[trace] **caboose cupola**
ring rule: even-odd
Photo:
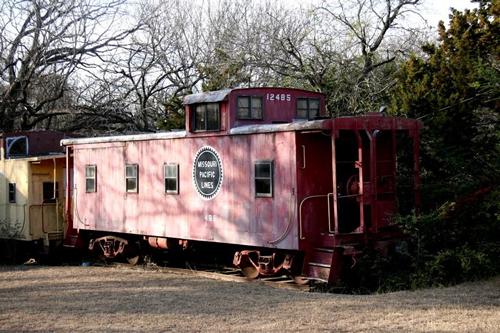
[[[250,125],[259,125],[285,123],[322,118],[327,116],[323,94],[298,89],[286,88],[236,88],[190,95],[186,96],[184,100],[186,115],[186,131],[192,135],[225,134],[232,128]]]

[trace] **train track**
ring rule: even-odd
[[[281,289],[298,290],[296,291],[309,292],[311,289],[309,284],[298,284],[294,279],[284,275],[280,276],[259,278],[250,280],[243,275],[240,269],[226,267],[220,268],[213,268],[208,267],[204,268],[182,268],[163,266],[155,264],[148,264],[132,266],[128,264],[114,262],[116,263],[92,263],[93,266],[97,266],[121,268],[149,271],[153,270],[165,273],[181,275],[201,277],[223,281],[242,283],[250,283],[259,284]]]

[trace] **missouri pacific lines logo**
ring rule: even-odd
[[[198,193],[205,199],[211,199],[215,197],[220,189],[223,179],[223,169],[221,160],[217,152],[211,147],[205,146],[200,148],[196,154],[193,165],[193,182]]]

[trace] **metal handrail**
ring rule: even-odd
[[[303,164],[302,169],[305,169],[306,167],[306,149],[305,145],[300,146],[302,147],[302,156]]]
[[[86,227],[88,227],[91,225],[82,220],[79,214],[78,207],[78,194],[76,184],[73,189],[73,200],[74,214],[76,218],[79,223]],[[79,229],[78,227],[77,229]]]
[[[327,198],[328,216],[328,229],[329,233],[335,233],[335,229],[332,230],[331,223],[331,217],[330,200],[330,196],[332,197],[332,201],[335,201],[333,200],[334,196],[334,193],[329,193],[327,194]]]
[[[291,229],[293,216],[295,216],[296,206],[294,203],[295,202],[294,198],[294,194],[292,192],[289,203],[289,211],[288,222],[284,232],[277,238],[273,240],[268,241],[269,244],[276,244],[282,241],[289,233]]]
[[[311,199],[327,197],[328,216],[328,228],[330,233],[335,233],[335,230],[331,231],[331,217],[330,202],[329,197],[335,195],[332,193],[327,193],[329,194],[318,195],[314,195],[303,198],[299,206],[299,239],[302,240],[307,239],[303,236],[302,215],[302,207],[305,201],[306,201]]]
[[[359,192],[358,194],[344,195],[338,195],[337,197],[338,199],[345,198],[349,198],[362,196],[361,195]]]

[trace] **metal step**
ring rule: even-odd
[[[63,232],[51,232],[47,233],[48,240],[62,240],[63,238]]]
[[[314,248],[310,255],[307,258],[306,272],[307,276],[325,281],[334,284],[339,282],[342,277],[342,271],[344,256],[359,253],[354,246],[346,245],[337,250],[337,248],[323,247]]]
[[[64,242],[63,246],[67,248],[75,248],[78,240],[78,235],[69,235],[64,241]]]
[[[309,262],[321,264],[326,264],[329,266],[331,265],[333,254],[333,248],[314,248],[308,260]]]
[[[332,248],[314,248],[314,250],[318,252],[322,252],[333,253],[334,251],[334,249]]]
[[[308,260],[309,261],[307,267],[308,272],[308,276],[314,278],[325,281],[329,280],[334,249],[326,247],[317,247],[319,248],[314,248]]]
[[[330,269],[331,267],[331,265],[327,264],[318,263],[314,262],[309,262],[308,265],[317,267],[326,268]]]
[[[329,265],[314,263],[309,263],[308,266],[308,271],[307,273],[308,277],[321,280],[327,282],[329,279],[330,273],[331,267],[330,269]]]

